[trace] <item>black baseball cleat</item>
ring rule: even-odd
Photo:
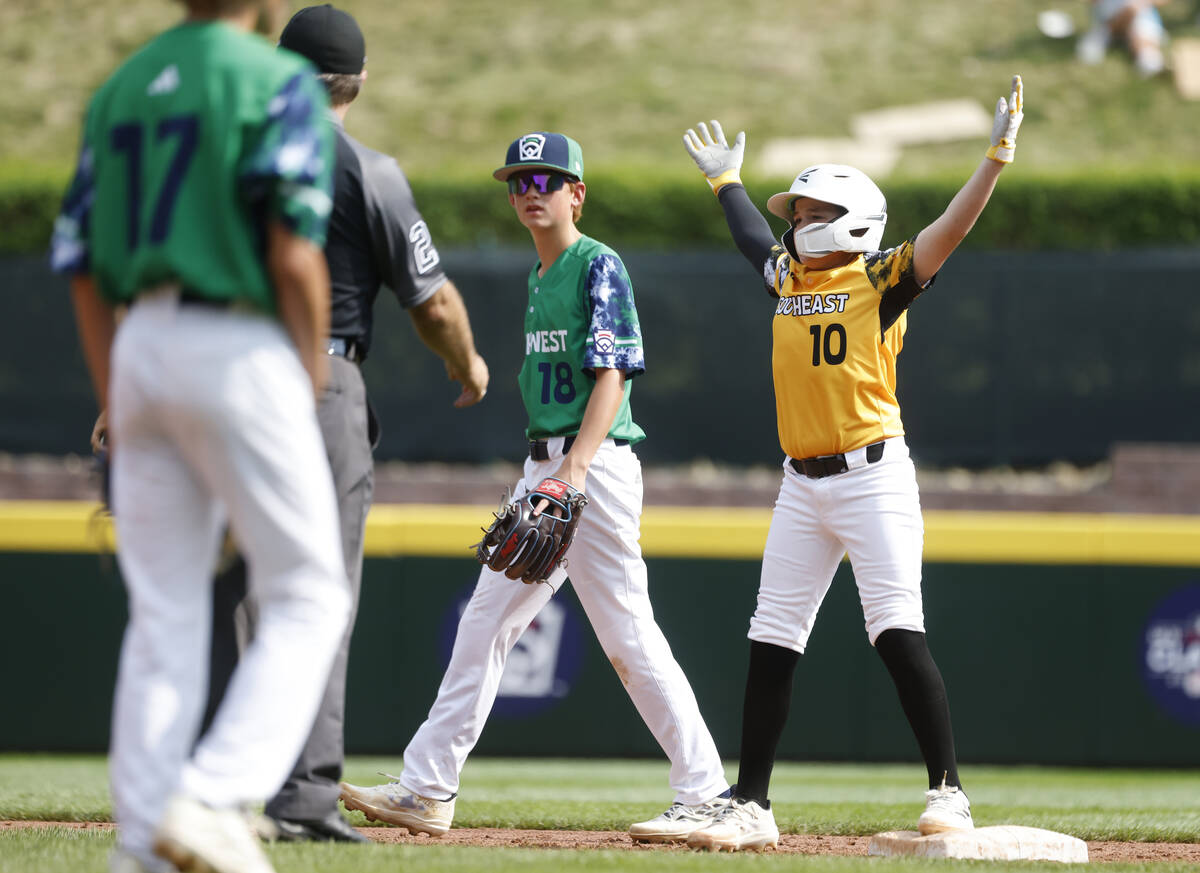
[[[336,809],[321,819],[299,820],[285,819],[270,817],[277,831],[276,839],[289,842],[316,841],[328,841],[365,843],[370,841],[350,825]]]

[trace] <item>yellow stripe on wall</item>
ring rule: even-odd
[[[925,559],[930,562],[1168,566],[1200,566],[1200,516],[1055,513],[926,511]],[[642,520],[642,546],[646,556],[760,560],[770,519],[770,509],[690,507],[647,507]],[[367,520],[366,549],[367,556],[472,557],[471,545],[481,537],[481,527],[492,519],[488,506],[396,504],[374,506]],[[0,501],[0,551],[65,553],[111,551],[114,541],[110,520],[96,516],[96,503],[63,501]]]
[[[0,501],[0,551],[51,552],[63,553],[113,551],[114,543],[111,520],[99,514],[100,503],[73,501]]]

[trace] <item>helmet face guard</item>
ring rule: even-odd
[[[796,199],[804,197],[832,204],[845,210],[845,214],[830,222],[809,225],[788,230],[782,238],[783,245],[793,257],[808,256],[818,257],[838,252],[864,252],[877,250],[881,242],[887,218],[885,197],[873,181],[859,170],[845,165],[825,164],[810,167],[799,174],[788,191],[775,194],[768,200],[768,210],[793,223],[792,207]]]
[[[784,236],[790,239],[797,255],[822,256],[838,252],[865,252],[878,250],[886,221],[886,212],[873,215],[844,215],[832,222],[808,225],[788,231]]]

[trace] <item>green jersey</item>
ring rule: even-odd
[[[608,436],[637,443],[646,433],[632,420],[629,403],[632,378],[644,372],[644,356],[640,328],[628,273],[615,251],[585,235],[569,247],[538,277],[538,265],[531,271],[528,282],[529,297],[525,319],[525,359],[519,375],[519,386],[529,418],[527,436],[532,439],[577,434],[593,387],[596,368],[622,369],[626,374],[624,394]]]
[[[274,295],[264,262],[267,222],[278,219],[294,232],[322,246],[331,206],[332,129],[326,116],[328,99],[307,61],[293,53],[279,50],[262,38],[220,22],[186,22],[164,32],[127,60],[97,92],[88,109],[79,163],[55,227],[51,259],[56,271],[92,274],[103,296],[113,302],[128,302],[144,289],[172,282],[197,295],[218,300],[242,300],[265,312],[275,312]]]

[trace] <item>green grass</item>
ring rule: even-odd
[[[1200,773],[1194,772],[967,766],[963,770],[978,825],[1015,824],[1060,831],[1087,840],[1200,842]],[[520,760],[479,758],[467,762],[456,814],[455,826],[599,830],[624,830],[630,822],[656,814],[671,801],[665,761]],[[358,847],[277,845],[268,849],[281,873],[370,873],[374,871],[477,870],[683,870],[754,869],[865,870],[864,860],[792,856],[712,857],[681,852],[564,851],[396,845]],[[781,762],[776,769],[771,793],[778,823],[784,832],[859,835],[911,828],[922,807],[923,770],[913,765],[837,765]],[[79,821],[110,820],[104,759],[96,755],[0,755],[0,819]],[[51,829],[0,831],[0,872],[33,871],[48,873],[100,869],[113,838],[110,831]],[[400,758],[353,757],[347,762],[346,779],[364,785],[383,781],[376,771],[399,772]],[[1144,869],[1170,873],[1187,865],[1105,865],[1115,873]],[[888,870],[910,868],[915,861],[870,859]],[[988,871],[1048,868],[1048,864],[988,865]],[[978,869],[951,862],[946,870]],[[359,813],[352,813],[353,824],[367,824]]]
[[[1054,862],[995,862],[939,861],[933,864],[919,859],[859,858],[761,854],[710,855],[677,850],[633,852],[620,850],[582,851],[478,848],[374,844],[369,846],[319,845],[271,845],[265,850],[279,873],[495,873],[557,873],[561,871],[620,871],[624,873],[703,873],[753,870],[757,873],[801,870],[809,873],[903,873],[934,868],[940,873],[1006,873],[1020,871],[1059,871],[1065,868]],[[110,833],[50,829],[35,831],[0,831],[0,873],[74,873],[103,870],[114,839]],[[1104,864],[1105,873],[1181,873],[1194,869],[1194,865],[1178,863]]]
[[[349,120],[352,130],[418,175],[451,168],[488,171],[498,164],[507,141],[530,128],[566,129],[583,143],[590,167],[653,166],[670,173],[691,169],[679,143],[683,128],[716,116],[730,130],[747,129],[749,170],[768,137],[849,137],[851,116],[861,111],[933,100],[970,98],[990,108],[1016,71],[1026,79],[1027,104],[1018,161],[1031,170],[1194,165],[1200,112],[1177,95],[1169,77],[1142,82],[1123,50],[1114,49],[1099,67],[1084,68],[1074,60],[1074,40],[1050,40],[1036,31],[1036,13],[1056,4],[1083,26],[1087,12],[1082,0],[1053,4],[1040,0],[975,3],[958,0],[795,0],[784,5],[770,0],[694,0],[659,3],[628,0],[528,0],[457,0],[451,3],[396,3],[391,0],[341,0],[367,31],[369,81]],[[0,156],[63,166],[73,162],[82,110],[94,87],[149,36],[180,18],[179,5],[171,0],[22,0],[0,4],[0,53],[9,82],[0,92]],[[979,160],[982,142],[906,147],[896,175],[965,172]],[[1162,13],[1176,38],[1198,35],[1192,0],[1171,0]]]

